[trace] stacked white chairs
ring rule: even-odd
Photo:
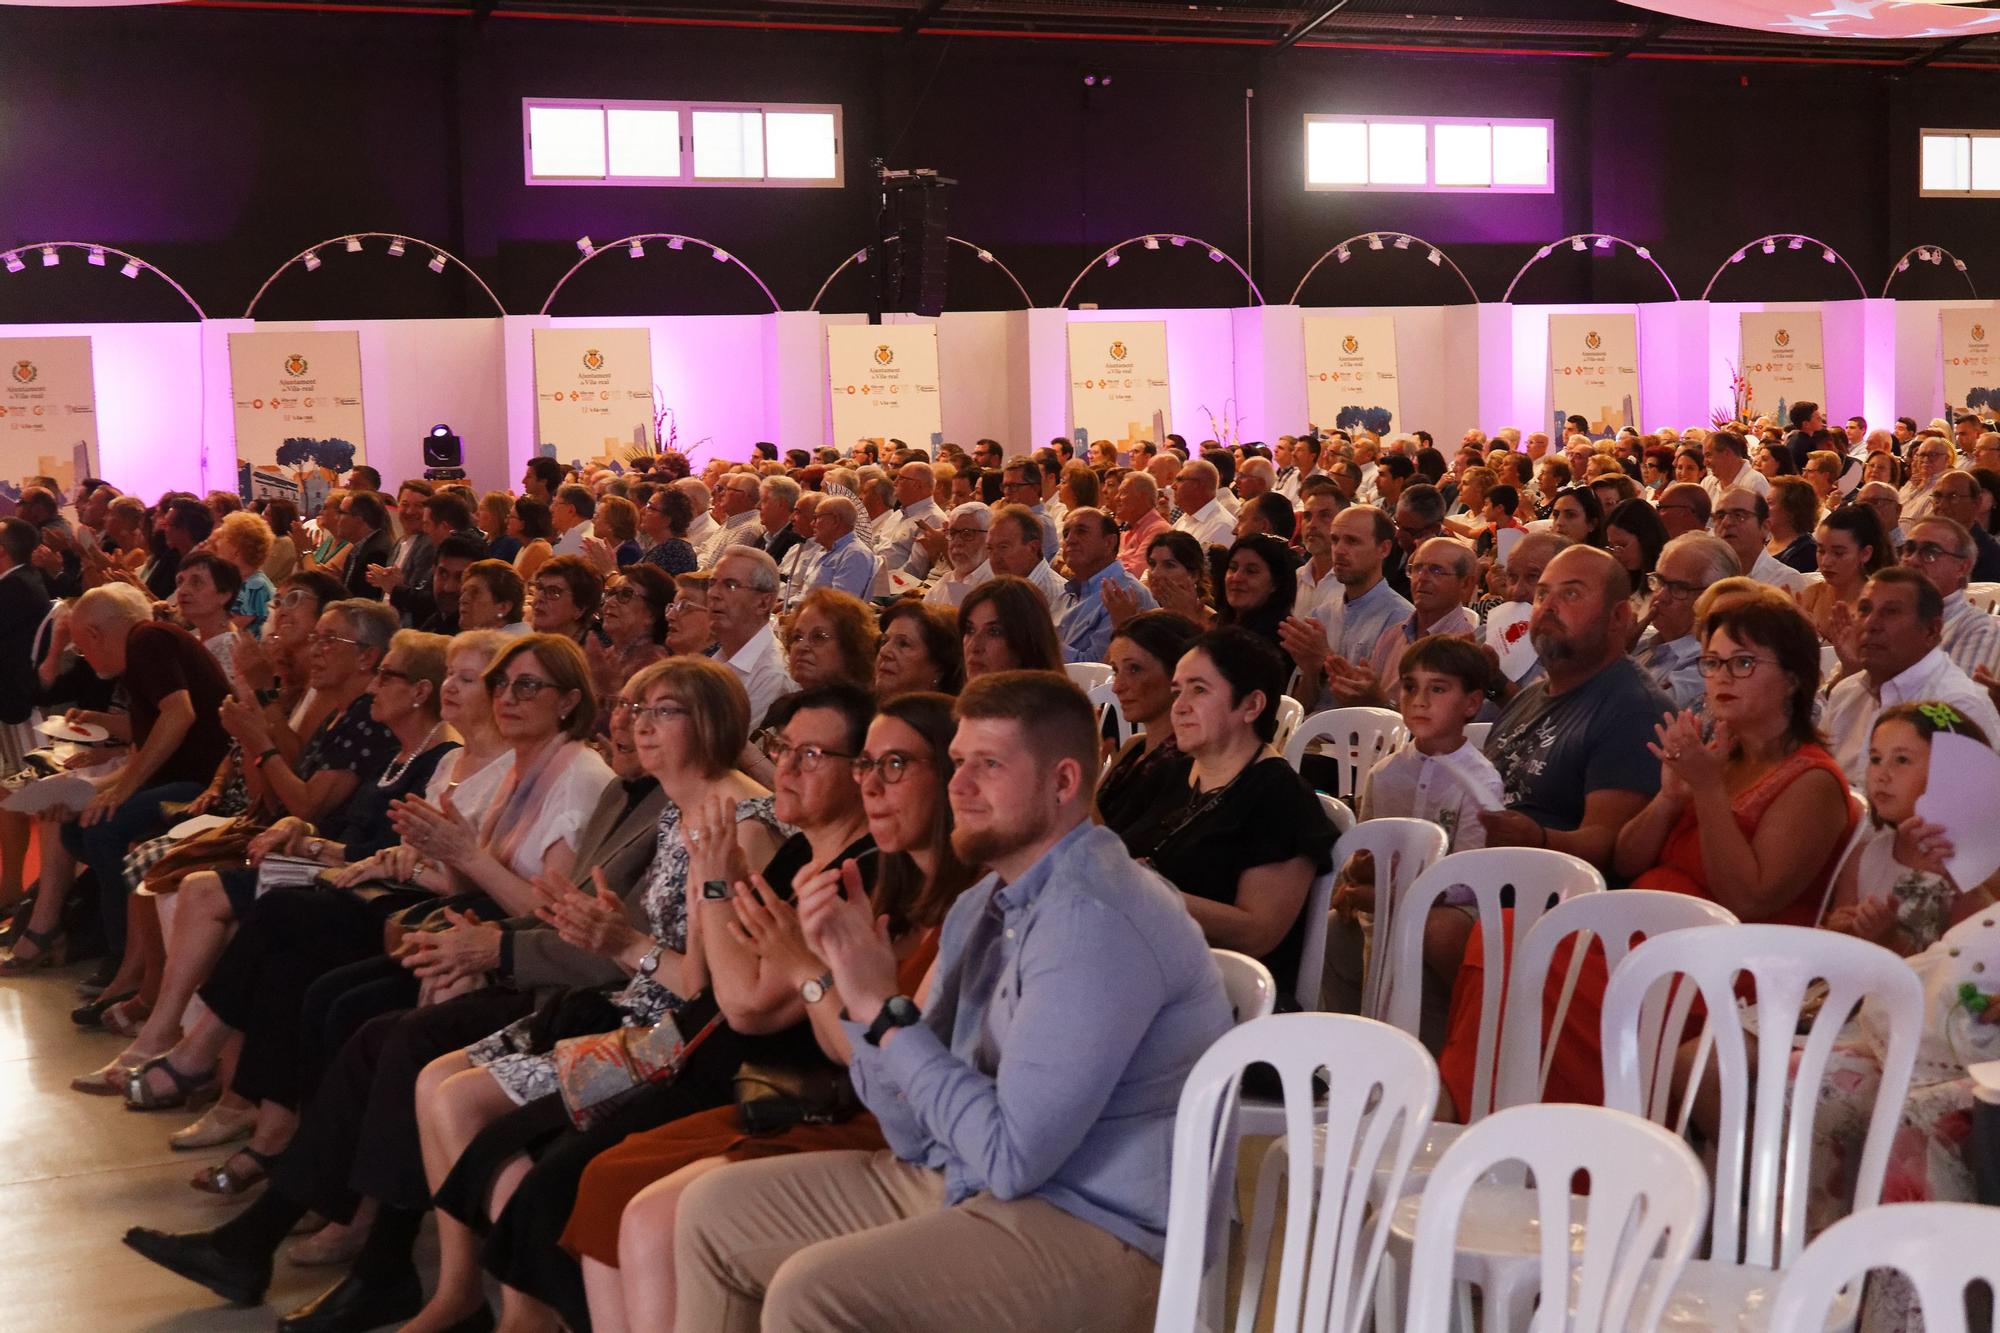
[[[1379,1023],[1352,1016],[1305,1013],[1272,1016],[1233,1028],[1200,1058],[1182,1089],[1175,1128],[1169,1220],[1154,1333],[1218,1333],[1231,1328],[1250,1333],[1259,1301],[1247,1282],[1233,1323],[1224,1317],[1228,1240],[1241,1129],[1237,1094],[1243,1073],[1254,1064],[1275,1068],[1283,1091],[1283,1134],[1291,1146],[1290,1207],[1276,1289],[1275,1333],[1365,1333],[1384,1240],[1384,1216],[1369,1203],[1370,1183],[1378,1169],[1400,1177],[1421,1139],[1438,1095],[1436,1066],[1416,1040]],[[1316,1121],[1336,1160],[1355,1163],[1354,1172],[1314,1172],[1311,1163]],[[1324,1070],[1324,1101],[1316,1100]]]
[[[1831,1315],[1845,1315],[1856,1302],[1850,1282],[1873,1269],[1898,1270],[1914,1289],[1926,1333],[1969,1333],[1966,1300],[1968,1285],[1985,1282],[1990,1292],[2000,1291],[2000,1209],[1961,1202],[1889,1204],[1859,1211],[1835,1223],[1811,1242],[1788,1266],[1769,1314],[1768,1333],[1824,1333]]]
[[[1240,1024],[1268,1016],[1274,1012],[1276,1001],[1275,981],[1267,967],[1260,961],[1236,951],[1214,948],[1211,952],[1222,975],[1223,982],[1236,1022]]]
[[[1065,669],[1070,679],[1086,692],[1090,691],[1101,685],[1106,685],[1112,680],[1113,670],[1108,664],[1093,662],[1072,662],[1065,664]]]
[[[1548,1312],[1534,1322],[1535,1329],[1571,1333],[1652,1333],[1660,1324],[1667,1285],[1688,1264],[1707,1209],[1708,1185],[1700,1160],[1677,1135],[1638,1116],[1576,1104],[1536,1104],[1499,1110],[1466,1130],[1431,1172],[1415,1234],[1405,1327],[1408,1333],[1446,1333],[1467,1312],[1454,1283],[1461,1218],[1468,1196],[1496,1171],[1530,1174],[1538,1187],[1529,1228],[1537,1280],[1507,1306],[1487,1295],[1482,1329],[1526,1330],[1537,1292],[1553,1292],[1569,1302],[1569,1318]],[[1572,1181],[1581,1172],[1588,1180],[1587,1195],[1572,1194]]]
[[[1330,709],[1313,715],[1301,722],[1281,747],[1285,760],[1296,770],[1310,747],[1320,742],[1322,755],[1337,762],[1338,770],[1333,795],[1351,801],[1357,798],[1361,780],[1379,759],[1401,746],[1408,737],[1400,715],[1391,709],[1358,707]]]

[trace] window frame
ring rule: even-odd
[[[531,187],[552,187],[798,189],[842,189],[845,184],[844,124],[841,104],[736,102],[695,99],[667,100],[537,97],[521,98],[521,140],[524,183]],[[612,175],[610,170],[611,150],[607,120],[605,148],[606,175],[602,177],[539,176],[535,174],[531,121],[534,108],[593,108],[601,111],[622,110],[671,111],[678,113],[680,174],[676,176]],[[694,172],[694,115],[695,111],[797,114],[823,114],[832,117],[834,173],[830,178],[781,177],[697,177]],[[768,146],[768,133],[761,140]]]
[[[1971,145],[1979,139],[2000,139],[2000,128],[1958,128],[1926,127],[1919,130],[1916,158],[1918,173],[1918,197],[1929,199],[1985,199],[2000,198],[2000,184],[1991,189],[1978,189],[1974,183],[1974,161],[1977,155]],[[1927,188],[1922,175],[1926,140],[1932,139],[1968,139],[1967,162],[1968,188],[1964,190]]]
[[[1387,193],[1473,195],[1547,195],[1555,193],[1555,165],[1556,123],[1550,118],[1455,116],[1411,116],[1340,113],[1306,113],[1303,118],[1302,143],[1302,169],[1305,190],[1310,193]],[[1314,182],[1310,176],[1310,139],[1314,123],[1379,124],[1413,124],[1425,127],[1424,184],[1347,184]],[[1436,126],[1466,125],[1493,128],[1540,128],[1547,134],[1547,169],[1541,185],[1487,184],[1456,185],[1438,184],[1436,178]]]

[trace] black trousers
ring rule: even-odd
[[[429,1207],[429,1189],[422,1162],[414,1102],[416,1078],[431,1060],[483,1038],[532,1010],[532,997],[509,990],[487,989],[419,1009],[381,1015],[363,1024],[339,1049],[306,1108],[293,1141],[272,1166],[273,1187],[331,1220],[348,1222],[362,1197],[373,1197],[387,1207],[416,1210]]]

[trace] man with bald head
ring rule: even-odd
[[[878,562],[876,557],[855,535],[857,512],[853,501],[839,496],[821,498],[814,515],[812,540],[821,549],[807,573],[805,586],[834,588],[865,600],[871,593]]]
[[[1651,799],[1659,784],[1659,764],[1647,747],[1671,703],[1626,655],[1636,618],[1629,577],[1616,559],[1597,547],[1573,546],[1551,558],[1536,586],[1529,633],[1545,675],[1516,694],[1494,726],[1484,750],[1502,774],[1508,808],[1481,815],[1489,846],[1551,847],[1604,867],[1609,864],[1619,829]]]
[[[1159,488],[1151,473],[1135,471],[1126,475],[1118,487],[1113,505],[1113,513],[1121,528],[1118,562],[1135,578],[1143,576],[1147,569],[1147,550],[1156,535],[1170,530],[1169,524],[1158,508]]]
[[[1176,530],[1187,532],[1205,545],[1230,546],[1234,540],[1233,519],[1216,499],[1220,484],[1219,475],[1214,465],[1206,460],[1196,459],[1183,464],[1174,475],[1174,501],[1182,516],[1174,524]]]
[[[886,568],[892,572],[903,571],[919,581],[928,575],[933,558],[918,538],[921,531],[942,527],[942,518],[934,499],[936,477],[930,463],[913,461],[902,465],[893,484],[898,507],[895,514],[878,522],[877,527],[880,540],[878,552]]]
[[[1245,459],[1237,473],[1235,488],[1239,500],[1246,506],[1262,495],[1271,492],[1276,487],[1277,475],[1275,465],[1271,460],[1256,456]]]
[[[1656,509],[1669,538],[1677,537],[1689,532],[1707,532],[1714,504],[1707,491],[1697,483],[1679,482],[1670,485],[1661,492],[1656,503]]]

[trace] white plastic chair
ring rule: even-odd
[[[1244,1023],[1271,1015],[1275,1011],[1276,991],[1274,978],[1266,966],[1258,960],[1235,951],[1215,948],[1211,952],[1221,973],[1224,987],[1237,1023]]]
[[[1312,743],[1324,741],[1323,755],[1337,762],[1336,790],[1331,794],[1351,800],[1357,796],[1361,780],[1378,759],[1402,745],[1408,735],[1399,714],[1389,709],[1360,707],[1331,709],[1311,716],[1299,724],[1283,747],[1284,758],[1296,771]]]
[[[1295,1003],[1300,1010],[1319,1009],[1325,959],[1330,903],[1340,865],[1337,841],[1332,866],[1328,872],[1312,879],[1302,911],[1304,924],[1300,964],[1295,984]],[[1341,803],[1320,792],[1319,802],[1339,834],[1354,826],[1353,814]]]
[[[1573,1307],[1568,1321],[1549,1317],[1537,1325],[1575,1333],[1650,1333],[1659,1325],[1666,1284],[1642,1289],[1649,1271],[1672,1277],[1683,1269],[1699,1236],[1709,1191],[1701,1162],[1678,1136],[1637,1116],[1578,1104],[1538,1104],[1503,1109],[1467,1129],[1432,1172],[1414,1239],[1406,1327],[1409,1333],[1448,1333],[1457,1304],[1454,1276],[1462,1210],[1468,1195],[1487,1173],[1515,1163],[1533,1174],[1538,1206],[1533,1223],[1537,1279],[1505,1309],[1493,1293],[1486,1293],[1484,1328],[1526,1328],[1536,1291],[1568,1293]],[[1578,1172],[1588,1173],[1588,1195],[1572,1194],[1572,1180]]]
[[[1421,1138],[1437,1096],[1436,1066],[1417,1041],[1382,1024],[1351,1016],[1308,1013],[1268,1017],[1231,1029],[1201,1057],[1182,1088],[1175,1127],[1169,1217],[1154,1333],[1253,1328],[1262,1287],[1246,1281],[1233,1326],[1223,1317],[1228,1238],[1241,1127],[1235,1112],[1241,1075],[1251,1064],[1271,1064],[1282,1082],[1284,1134],[1295,1145],[1274,1324],[1276,1333],[1364,1333],[1383,1242],[1382,1218],[1369,1209],[1366,1183],[1378,1168],[1398,1176]],[[1340,1160],[1358,1163],[1355,1173],[1311,1171],[1311,1146],[1317,1118]],[[1325,1101],[1316,1103],[1315,1074],[1327,1072]],[[1256,1207],[1275,1210],[1275,1198],[1258,1197]]]
[[[1108,684],[1112,678],[1113,670],[1108,664],[1094,662],[1071,662],[1064,665],[1069,678],[1087,693],[1099,686]]]
[[[1661,1097],[1684,1031],[1656,992],[1691,982],[1707,1010],[1706,1048],[1712,1048],[1721,1097],[1721,1119],[1714,1143],[1715,1185],[1708,1260],[1690,1265],[1673,1291],[1675,1315],[1684,1327],[1736,1328],[1745,1311],[1766,1305],[1778,1278],[1804,1247],[1818,1097],[1840,1029],[1865,998],[1878,1008],[1889,1039],[1855,1181],[1851,1212],[1876,1206],[1911,1075],[1923,1012],[1922,988],[1908,963],[1873,943],[1827,931],[1778,925],[1732,925],[1675,932],[1640,945],[1611,977],[1602,1009],[1606,1105],[1641,1114],[1666,1112],[1672,1099]],[[1751,1042],[1736,996],[1745,981],[1754,987],[1756,1032],[1785,1036]],[[1823,981],[1826,996],[1794,1042],[1811,985]]]
[[[1296,698],[1286,695],[1281,697],[1278,705],[1273,745],[1282,752],[1305,716],[1304,706]]]
[[[1842,1290],[1853,1279],[1873,1269],[1899,1270],[1915,1290],[1927,1333],[1968,1333],[1965,1298],[1968,1285],[1982,1281],[2000,1291],[2000,1209],[1966,1203],[1942,1202],[1885,1205],[1869,1208],[1838,1221],[1813,1240],[1788,1267],[1769,1315],[1768,1333],[1823,1333],[1830,1315],[1851,1305],[1853,1294]]]
[[[1338,833],[1343,835],[1353,829],[1358,822],[1356,814],[1350,806],[1324,793],[1318,793],[1323,810],[1334,825]]]
[[[1087,689],[1088,698],[1098,713],[1101,720],[1108,714],[1112,722],[1116,745],[1121,748],[1136,732],[1136,727],[1126,719],[1116,696],[1108,681]]]
[[[2000,583],[1989,582],[1969,583],[1966,589],[1967,600],[1974,606],[1989,614],[2000,614]]]
[[[1399,817],[1384,817],[1357,823],[1337,841],[1334,852],[1336,870],[1361,851],[1372,854],[1376,873],[1376,904],[1371,923],[1371,943],[1364,976],[1361,1012],[1368,1017],[1383,1019],[1382,964],[1387,943],[1386,927],[1395,903],[1420,876],[1447,854],[1448,836],[1440,826],[1428,820]]]
[[[1494,724],[1490,722],[1472,722],[1465,726],[1464,733],[1467,741],[1476,748],[1483,751]]]

